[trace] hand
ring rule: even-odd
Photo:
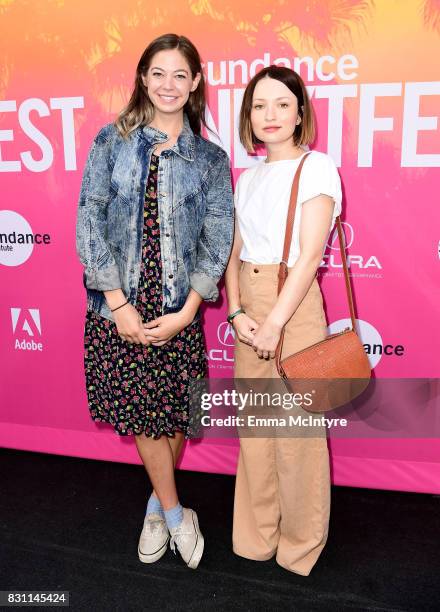
[[[259,326],[257,322],[250,317],[244,313],[240,313],[234,317],[232,321],[232,325],[237,336],[240,341],[247,344],[252,346],[253,341],[255,333]]]
[[[263,358],[267,359],[275,357],[275,351],[279,341],[282,329],[282,326],[274,323],[267,318],[261,326],[260,326],[253,339],[253,348],[256,352],[259,358]]]
[[[180,312],[176,312],[161,316],[154,320],[143,324],[143,331],[146,339],[154,346],[162,346],[187,326],[190,322],[187,317]]]
[[[142,318],[134,306],[129,303],[117,310],[113,314],[115,323],[120,337],[124,340],[131,344],[141,344],[149,347],[150,343],[146,338],[142,326]]]

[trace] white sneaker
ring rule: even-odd
[[[176,555],[175,548],[176,545],[185,563],[192,569],[197,568],[202,556],[204,548],[204,539],[199,528],[197,516],[194,510],[187,508],[183,508],[183,520],[179,526],[169,530],[171,535],[170,546]]]
[[[169,536],[169,532],[164,518],[160,515],[155,513],[145,515],[143,527],[140,537],[138,547],[138,555],[141,562],[148,563],[153,563],[162,557],[166,553]]]

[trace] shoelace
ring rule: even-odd
[[[170,547],[172,551],[176,554],[175,548],[177,544],[177,548],[178,546],[178,538],[184,538],[187,536],[192,535],[188,532],[181,532],[175,534],[171,536],[170,541]]]
[[[178,536],[172,536],[170,540],[170,547],[174,554],[176,555],[176,552],[175,547],[176,549],[175,538]]]

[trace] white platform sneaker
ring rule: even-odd
[[[181,556],[187,565],[192,569],[197,568],[202,556],[204,548],[204,539],[200,531],[196,512],[188,508],[183,508],[183,519],[180,525],[174,528],[170,528],[171,539],[170,546],[174,553],[176,546]]]
[[[160,559],[166,552],[169,539],[169,532],[164,518],[157,513],[145,515],[143,527],[140,537],[138,547],[138,555],[140,560],[144,563],[152,563]]]

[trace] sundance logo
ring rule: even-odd
[[[383,355],[388,356],[395,356],[400,357],[404,355],[404,346],[400,344],[395,344],[384,343],[380,334],[376,328],[368,322],[357,318],[357,331],[369,359],[372,370],[379,363]],[[351,319],[347,318],[332,322],[328,327],[329,334],[342,331],[346,328],[351,326]]]
[[[40,340],[42,332],[41,329],[41,322],[39,309],[31,309],[11,308],[12,329],[15,336],[15,349],[20,350],[43,351],[43,345]]]
[[[2,210],[0,213],[0,264],[7,266],[17,266],[23,264],[31,255],[33,251],[34,245],[46,245],[50,244],[51,239],[49,234],[34,233],[28,221],[22,216],[14,211]]]

